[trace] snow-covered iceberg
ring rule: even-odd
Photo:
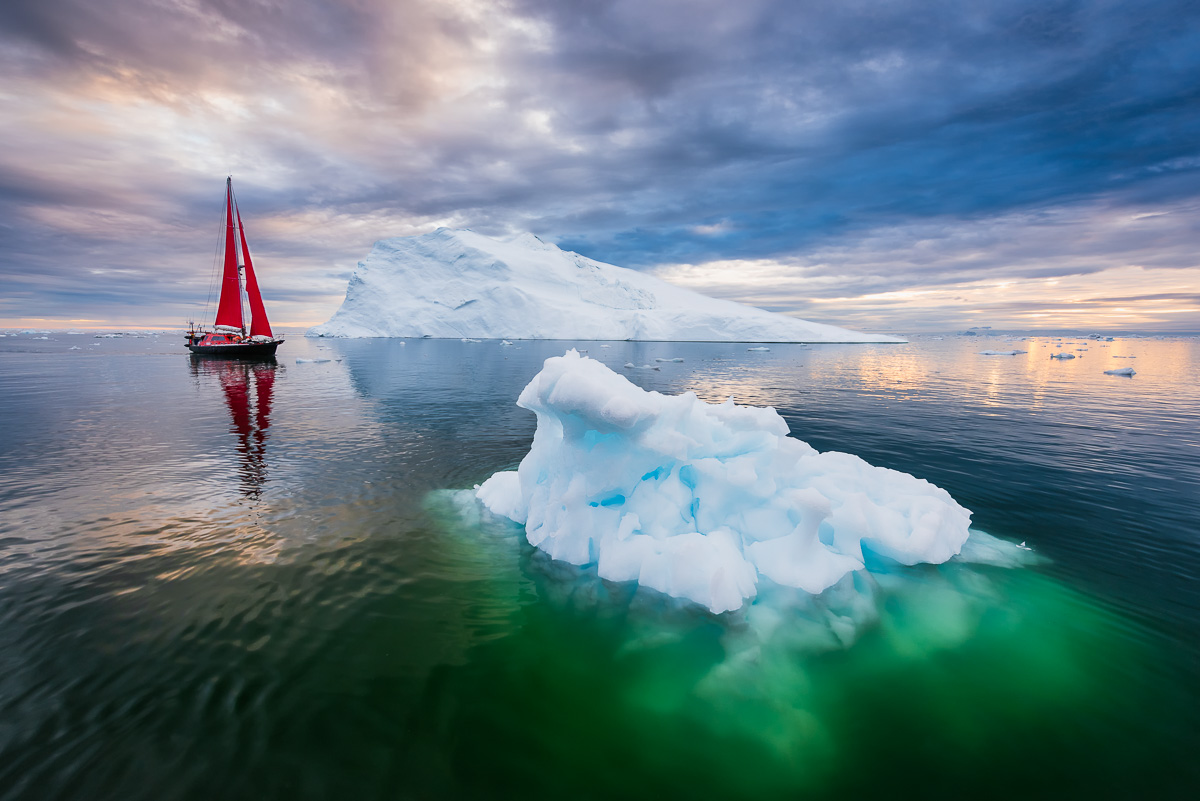
[[[818,594],[875,558],[907,564],[944,562],[959,553],[967,540],[970,514],[939,487],[907,474],[870,465],[856,456],[834,452],[821,453],[790,435],[786,423],[774,409],[702,402],[693,392],[673,397],[643,390],[598,362],[572,352],[550,359],[522,392],[517,404],[536,413],[537,427],[531,449],[516,471],[498,472],[477,488],[477,497],[490,511],[524,525],[528,541],[553,557],[578,565],[594,563],[601,579],[631,581],[721,612],[740,608],[764,580]]]
[[[710,297],[668,284],[647,274],[591,260],[525,234],[504,242],[467,230],[441,229],[424,235],[380,240],[351,276],[343,304],[330,320],[309,330],[308,336],[517,339],[778,342],[898,342],[903,340],[808,321]]]

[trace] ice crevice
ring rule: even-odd
[[[906,565],[943,562],[958,554],[969,536],[970,513],[941,488],[906,473],[874,466],[849,453],[820,452],[790,434],[787,424],[773,408],[706,403],[690,392],[675,396],[645,391],[609,368],[572,350],[549,360],[522,392],[517,404],[537,414],[534,443],[516,471],[498,472],[477,488],[476,496],[490,511],[524,525],[527,541],[552,557],[578,565],[594,564],[601,579],[632,582],[701,604],[716,613],[738,609],[768,581],[817,595],[877,557]]]

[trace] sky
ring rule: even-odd
[[[324,322],[340,305],[350,273],[378,239],[419,234],[444,225],[501,237],[527,231],[561,247],[710,294],[809,319],[866,330],[949,331],[971,328],[1199,331],[1200,324],[1200,5],[1193,1],[837,0],[6,0],[0,6],[0,327],[173,327],[204,313],[222,219],[225,176],[232,175],[268,310],[277,328]]]

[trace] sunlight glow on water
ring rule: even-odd
[[[626,375],[646,389],[777,407],[799,438],[929,479],[970,509],[980,530],[1032,545],[1041,562],[1017,569],[957,563],[878,572],[867,593],[804,600],[768,598],[739,614],[716,615],[549,560],[508,530],[475,519],[449,496],[520,462],[535,424],[513,401],[544,360],[573,344],[290,339],[273,367],[192,362],[175,338],[112,339],[60,335],[0,341],[0,798],[559,797],[854,797],[865,793],[949,798],[1037,794],[1170,797],[1200,780],[1192,755],[1200,711],[1200,515],[1195,504],[1200,478],[1200,344],[1196,340],[928,338],[903,346],[777,346],[750,353],[743,344],[579,343],[613,368],[681,356],[685,362]],[[854,626],[837,624],[863,596],[871,613]],[[1136,367],[1133,379],[1103,375],[1114,365]],[[982,349],[1027,349],[1013,357],[979,356]],[[1048,356],[1067,347],[1082,358],[1060,363]],[[295,357],[342,360],[296,365]]]

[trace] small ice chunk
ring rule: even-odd
[[[747,352],[766,352],[770,351],[770,347],[761,346],[753,347],[747,348]]]
[[[78,346],[72,346],[67,350],[80,350],[82,349]]]
[[[321,363],[326,363],[332,361],[327,358],[296,358],[295,362],[296,364]]]
[[[653,366],[648,364],[644,364],[639,366],[635,365],[631,362],[629,362],[624,365],[624,369],[645,370],[660,370],[659,366]]]
[[[682,358],[670,358],[656,357],[654,361],[661,363],[681,363],[685,360]]]
[[[512,342],[506,339],[502,339],[500,343],[501,346],[512,346],[513,344]]]
[[[1049,356],[1053,359],[1068,360],[1076,358],[1074,354],[1062,352],[1063,353],[1055,353]]]
[[[1130,367],[1122,368],[1104,371],[1105,374],[1111,375],[1131,377],[1135,375],[1136,371]]]
[[[460,340],[464,343],[477,343],[482,340],[470,338],[465,337]]]
[[[987,350],[980,352],[980,355],[997,356],[1001,355],[1006,356],[1011,356],[1026,353],[1026,351],[1020,350],[997,351],[993,350]]]
[[[774,409],[703,402],[692,392],[672,397],[643,390],[599,362],[572,352],[550,359],[520,394],[518,405],[538,415],[532,446],[516,472],[497,473],[476,490],[485,507],[524,526],[527,541],[553,558],[579,565],[594,564],[600,579],[628,581],[700,604],[717,613],[739,608],[767,582],[816,595],[879,558],[904,565],[945,562],[959,553],[968,539],[970,514],[944,490],[911,475],[872,465],[850,454],[818,451],[789,435],[788,426]]]

